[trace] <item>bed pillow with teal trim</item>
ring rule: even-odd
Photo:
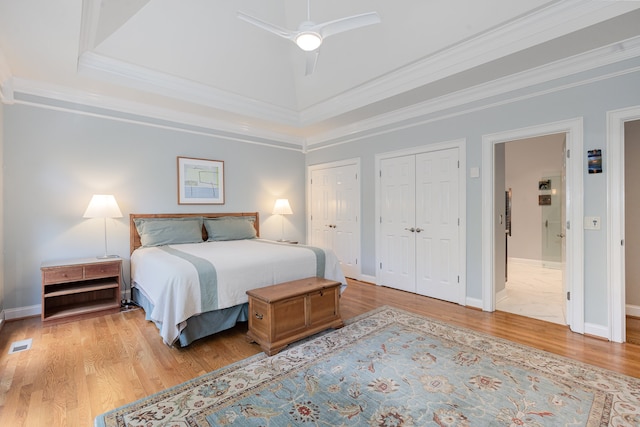
[[[258,237],[254,225],[255,217],[221,217],[219,218],[205,218],[204,223],[208,236],[208,241],[220,241],[237,240],[252,239]]]
[[[138,218],[134,219],[135,226],[140,236],[142,246],[156,246],[173,244],[192,243],[199,243],[203,241],[202,236],[203,217],[190,217],[188,218]]]

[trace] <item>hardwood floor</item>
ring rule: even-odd
[[[142,309],[52,326],[43,327],[39,317],[7,322],[0,333],[0,426],[90,426],[97,415],[260,352],[260,346],[246,342],[246,322],[232,329],[198,341],[184,349],[170,348],[162,343],[155,325],[145,321]],[[640,378],[640,345],[612,343],[570,332],[567,327],[503,312],[488,313],[383,287],[351,281],[341,300],[341,314],[345,320],[386,304],[534,347]],[[7,354],[12,342],[33,338],[32,349],[11,355]]]

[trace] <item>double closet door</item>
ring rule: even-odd
[[[310,169],[310,201],[311,205],[310,226],[311,231],[310,245],[332,248],[339,260],[345,276],[358,279],[359,275],[358,255],[359,251],[359,229],[358,220],[360,195],[359,190],[358,173],[359,167],[357,164]]]
[[[381,159],[380,166],[379,266],[378,284],[453,302],[460,302],[461,289],[459,268],[459,172],[458,147],[417,154]]]

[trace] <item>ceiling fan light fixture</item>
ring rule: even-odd
[[[304,51],[313,51],[317,49],[321,45],[322,41],[321,35],[315,32],[307,31],[298,34],[295,39],[295,43]]]

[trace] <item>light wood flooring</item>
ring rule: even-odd
[[[134,310],[53,326],[42,326],[39,317],[7,322],[0,333],[0,426],[47,426],[91,426],[95,417],[100,414],[260,352],[259,346],[245,341],[246,323],[211,337],[200,340],[184,349],[169,348],[162,343],[155,325],[145,321],[143,310]],[[610,343],[606,341],[572,333],[564,326],[503,312],[488,313],[392,289],[351,281],[341,300],[341,312],[344,320],[386,304],[538,348],[640,378],[640,345]],[[10,343],[33,338],[32,350],[9,355]]]

